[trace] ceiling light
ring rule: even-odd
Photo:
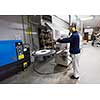
[[[87,28],[90,28],[92,26],[87,26]]]
[[[83,21],[90,20],[94,18],[93,16],[89,16],[91,17],[86,17],[80,19]]]

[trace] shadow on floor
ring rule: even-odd
[[[66,67],[61,65],[56,65],[54,68],[54,73],[57,73],[62,72],[66,70]]]

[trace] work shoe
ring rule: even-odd
[[[72,79],[79,79],[79,77],[76,77],[73,75],[69,77]]]

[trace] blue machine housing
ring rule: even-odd
[[[23,42],[20,40],[3,40],[5,41],[0,41],[0,67],[1,67],[8,64],[13,63],[18,61],[18,59],[16,49],[16,45],[14,45],[18,42]]]
[[[0,81],[15,74],[20,71],[24,69],[22,69],[22,64],[23,64],[22,60],[19,60],[18,57],[21,52],[22,50],[23,52],[23,47],[21,50],[20,48],[18,49],[20,43],[20,47],[24,46],[23,45],[21,40],[2,40],[4,41],[0,41]]]
[[[28,47],[26,52],[25,50],[24,52],[24,46],[21,40],[4,40],[0,41],[0,81],[5,79],[6,78],[7,78],[13,75],[18,73],[20,71],[24,71],[24,69],[28,67],[30,64],[30,50]]]

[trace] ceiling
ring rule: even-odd
[[[82,18],[86,18],[90,16],[93,16],[93,19],[82,21],[84,26],[84,28],[91,28],[100,27],[100,15],[79,15],[77,16],[81,19]]]

